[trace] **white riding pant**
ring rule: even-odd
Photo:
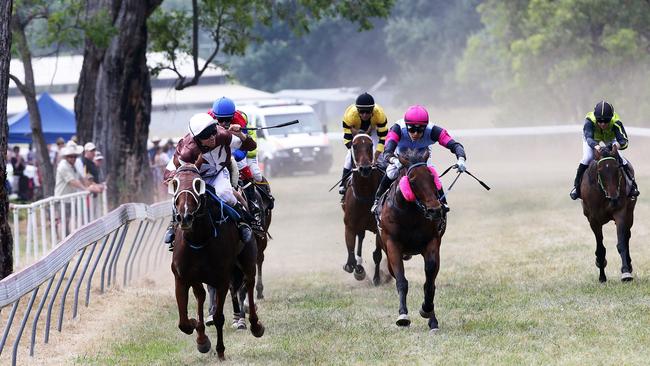
[[[204,178],[205,182],[213,187],[214,187],[216,195],[230,206],[234,206],[237,204],[237,200],[234,194],[230,179],[230,175],[227,169],[223,169],[220,173],[215,176],[207,178]]]
[[[239,171],[247,166],[250,168],[250,169],[256,182],[263,182],[263,176],[260,168],[259,167],[257,157],[251,158],[247,157],[237,162],[237,167]]]
[[[581,164],[585,165],[589,165],[590,163],[594,158],[594,152],[592,148],[588,145],[587,141],[583,137],[583,155],[582,159]],[[618,153],[620,157],[623,164],[627,166],[628,162],[624,157],[621,150],[619,150]],[[617,141],[611,141],[613,142],[611,143],[615,142]]]
[[[344,169],[352,169],[353,162],[352,155],[352,148],[349,148],[347,152],[344,162]],[[373,133],[371,136],[373,143],[373,155],[376,150],[377,145],[379,140],[377,134]]]

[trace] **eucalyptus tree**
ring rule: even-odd
[[[12,7],[12,0],[0,0],[0,280],[13,272],[13,240],[8,221],[8,193],[5,187],[5,183],[7,179],[6,160],[8,131],[7,118],[7,104],[9,75],[10,53],[12,36],[10,26]]]

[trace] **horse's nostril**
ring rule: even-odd
[[[190,222],[188,221],[192,221],[193,217],[193,215],[191,214],[189,214],[185,217],[186,221]]]
[[[180,222],[181,220],[181,216],[182,215],[178,214],[175,216],[176,222]]]

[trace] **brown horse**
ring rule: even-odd
[[[440,248],[445,226],[445,214],[436,193],[437,191],[431,171],[427,166],[428,153],[407,152],[398,157],[403,166],[399,177],[389,190],[381,210],[380,219],[380,234],[387,253],[389,271],[395,279],[400,302],[399,315],[396,322],[398,326],[409,326],[410,322],[406,301],[408,290],[408,282],[405,276],[403,261],[403,257],[418,254],[423,255],[426,280],[424,286],[424,299],[420,311],[421,316],[429,319],[428,324],[431,331],[438,330],[438,323],[434,309],[435,282],[440,266]]]
[[[175,277],[175,291],[179,315],[179,327],[185,334],[192,334],[196,328],[197,334],[197,349],[203,353],[208,352],[211,346],[205,331],[203,308],[206,295],[203,283],[213,286],[216,290],[216,306],[215,321],[218,339],[216,349],[219,358],[224,360],[223,327],[224,322],[223,307],[231,280],[231,276],[236,269],[236,265],[241,268],[246,284],[249,302],[254,305],[253,296],[255,276],[256,249],[254,245],[241,245],[235,221],[228,214],[230,208],[220,201],[215,204],[207,196],[205,182],[201,179],[198,169],[193,165],[189,164],[179,167],[170,183],[169,190],[174,196],[174,210],[175,218],[178,223],[171,267]],[[187,312],[188,298],[188,291],[191,286],[198,304],[198,320],[188,318]],[[252,334],[257,337],[262,337],[265,328],[258,319],[254,306],[252,306],[250,321]]]
[[[352,151],[353,169],[351,177],[347,183],[348,187],[345,194],[343,204],[345,231],[345,238],[348,256],[347,261],[343,268],[348,273],[354,272],[354,277],[358,280],[363,280],[366,274],[362,264],[362,244],[367,230],[375,233],[375,250],[373,254],[375,270],[372,284],[379,285],[380,281],[379,274],[379,266],[382,256],[381,238],[378,234],[376,220],[370,209],[373,203],[375,194],[383,173],[373,165],[373,142],[368,134],[358,133],[353,138],[351,147]],[[357,250],[355,259],[355,242],[358,238]]]
[[[633,269],[629,252],[629,243],[636,199],[628,196],[631,186],[625,177],[616,145],[611,149],[604,147],[600,151],[595,150],[595,160],[591,162],[584,174],[581,184],[581,195],[583,211],[589,222],[596,239],[596,266],[600,269],[599,282],[606,282],[605,268],[607,264],[606,255],[606,250],[603,244],[602,226],[614,219],[617,231],[617,248],[622,260],[621,273],[621,281],[629,281],[633,279],[632,273]]]

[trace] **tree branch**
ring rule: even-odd
[[[192,53],[195,78],[199,72],[198,63],[198,36],[199,38],[198,31],[199,26],[198,7],[197,0],[192,0],[193,14],[193,18],[192,41]]]
[[[28,91],[24,84],[14,75],[10,73],[9,76],[11,80],[15,83],[21,93],[24,95],[28,94]]]

